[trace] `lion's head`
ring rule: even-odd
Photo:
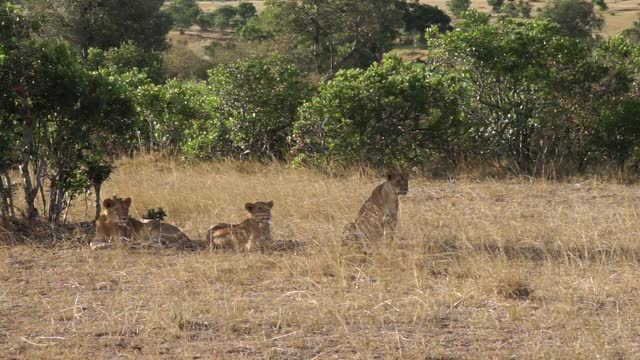
[[[408,184],[409,182],[409,174],[406,172],[389,172],[386,176],[387,181],[391,184],[394,190],[397,195],[407,195],[409,188]]]
[[[106,210],[102,213],[107,217],[108,221],[115,223],[121,226],[124,226],[129,218],[129,211],[132,201],[130,197],[123,199],[116,196],[112,198],[105,199],[103,203],[103,208]]]
[[[273,208],[274,202],[269,200],[268,202],[264,202],[246,203],[245,208],[250,214],[251,218],[259,222],[269,222],[271,219],[271,209]]]

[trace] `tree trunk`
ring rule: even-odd
[[[377,46],[376,49],[376,57],[377,63],[382,64],[384,60],[384,56],[385,52],[383,47],[381,46]]]
[[[7,205],[6,206],[8,210],[8,215],[11,217],[15,217],[15,209],[13,201],[13,183],[9,174],[8,171],[3,174],[0,174],[0,183],[2,183],[4,178],[5,185],[4,183],[4,191],[3,205]]]
[[[29,168],[31,158],[34,152],[34,144],[33,136],[34,138],[35,121],[27,109],[24,113],[23,138],[23,146],[21,163],[19,167],[24,184],[25,201],[27,206],[27,218],[31,220],[38,216],[38,211],[35,205],[35,200],[38,192],[38,188],[33,186],[33,185]]]
[[[64,185],[68,179],[63,169],[63,166],[58,166],[57,173],[54,177],[51,178],[49,199],[49,208],[48,221],[57,224],[60,222],[60,218],[64,210],[64,205],[66,192]]]
[[[96,209],[95,219],[94,221],[98,219],[100,215],[101,209],[101,184],[103,183],[98,182],[94,182],[93,186],[94,186],[95,195],[96,201],[95,199]]]
[[[50,198],[48,220],[51,222],[57,224],[60,222],[60,218],[64,210],[65,193],[64,189],[63,189],[58,186],[53,186],[53,184],[50,188]]]
[[[4,180],[1,176],[0,179],[0,216],[3,217],[7,217],[9,213],[8,205],[7,200],[7,191],[4,185]]]

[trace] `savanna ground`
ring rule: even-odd
[[[401,200],[400,229],[396,240],[380,244],[367,254],[340,246],[339,237],[345,222],[353,217],[380,178],[370,173],[331,177],[309,170],[235,163],[181,164],[147,156],[122,162],[104,188],[103,196],[132,196],[135,217],[159,205],[169,211],[168,221],[181,227],[192,237],[200,240],[213,222],[241,220],[245,201],[275,200],[272,228],[274,239],[303,241],[307,247],[295,251],[242,254],[215,251],[131,250],[120,248],[92,252],[87,245],[89,237],[80,232],[65,241],[0,246],[0,354],[3,359],[24,358],[379,358],[486,359],[491,358],[640,359],[640,214],[640,187],[593,181],[562,183],[520,180],[481,181],[441,181],[413,178],[408,196]],[[92,211],[80,198],[69,214],[72,222],[88,220]]]

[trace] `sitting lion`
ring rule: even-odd
[[[207,240],[212,247],[217,248],[235,249],[237,251],[242,249],[249,251],[256,246],[263,250],[272,242],[270,227],[271,213],[274,203],[273,201],[266,202],[246,203],[245,208],[248,212],[247,217],[239,224],[228,224],[224,223],[218,224],[209,229],[207,235]]]
[[[383,239],[393,239],[394,232],[398,222],[399,202],[399,195],[407,195],[409,177],[408,173],[392,172],[387,174],[386,181],[375,188],[370,196],[361,207],[355,220],[347,224],[345,228],[345,240],[351,242],[356,241],[363,243],[366,241],[377,241]]]
[[[167,247],[182,248],[191,246],[191,240],[178,228],[172,225],[163,223],[157,220],[144,220],[140,221],[129,217],[129,210],[132,200],[129,198],[124,199],[114,196],[113,198],[104,200],[103,205],[104,209],[96,222],[96,234],[94,239],[90,245],[92,249],[99,249],[111,246],[113,240],[119,239],[123,239],[130,242],[132,247]]]

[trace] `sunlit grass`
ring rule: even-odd
[[[31,244],[0,248],[0,353],[5,358],[110,358],[114,357],[177,358],[425,358],[437,359],[534,358],[608,359],[640,357],[637,341],[640,328],[640,286],[637,280],[640,269],[639,187],[586,181],[579,184],[519,181],[443,182],[412,178],[409,195],[401,200],[399,235],[393,243],[380,243],[368,254],[340,246],[339,234],[380,179],[372,174],[361,177],[355,172],[333,178],[312,170],[294,169],[278,164],[265,165],[230,162],[183,164],[152,156],[120,162],[116,173],[104,186],[103,197],[116,195],[133,197],[133,215],[140,216],[149,208],[164,207],[170,216],[165,220],[182,228],[191,238],[202,239],[209,226],[218,222],[237,222],[243,217],[245,202],[275,200],[272,229],[274,240],[299,240],[307,245],[302,251],[241,254],[206,250],[192,252],[127,250],[122,248],[94,252],[80,242],[43,248]],[[72,221],[88,220],[82,196],[69,214]]]

